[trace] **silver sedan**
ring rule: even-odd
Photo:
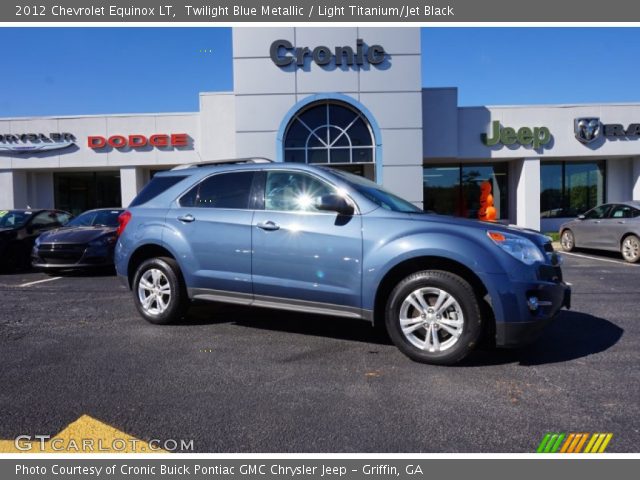
[[[560,235],[560,242],[563,250],[570,251],[576,248],[588,248],[612,251],[619,251],[627,262],[634,263],[640,261],[640,200],[600,205],[590,210],[576,219],[562,224],[559,231]]]

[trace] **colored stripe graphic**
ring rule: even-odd
[[[568,433],[570,434],[549,432],[545,434],[536,451],[538,453],[581,453],[585,444],[584,453],[603,453],[611,440],[613,435],[612,433],[596,433],[592,434],[586,433]]]

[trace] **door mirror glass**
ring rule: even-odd
[[[328,194],[317,197],[315,208],[320,211],[331,211],[336,212],[341,215],[351,215],[355,212],[353,206],[342,196],[335,194]]]

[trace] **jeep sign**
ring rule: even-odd
[[[535,150],[548,144],[551,140],[551,135],[550,130],[546,127],[520,127],[517,131],[513,128],[509,127],[502,128],[499,121],[493,121],[491,136],[487,134],[481,134],[481,139],[485,146],[494,146],[500,143],[507,146],[517,144],[523,146],[532,145]]]

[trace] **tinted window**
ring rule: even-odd
[[[601,219],[606,217],[609,210],[611,206],[609,205],[602,205],[600,206],[595,208],[589,211],[585,214],[585,218],[590,219]]]
[[[13,228],[18,227],[23,225],[31,218],[32,212],[15,211],[5,210],[0,210],[0,228]]]
[[[265,210],[292,211],[317,211],[314,206],[317,197],[334,193],[334,188],[310,176],[302,173],[292,172],[274,171],[276,172],[268,172],[267,176],[265,194]]]
[[[71,217],[70,213],[58,212],[56,214],[59,222],[61,225],[65,225],[70,221]]]
[[[155,176],[141,191],[131,203],[129,206],[134,207],[148,202],[185,178],[185,176]]]
[[[249,205],[250,195],[254,172],[234,172],[232,173],[225,173],[212,176],[205,179],[180,198],[179,204],[184,207],[188,207],[193,206],[207,208],[248,209]]]
[[[98,211],[90,211],[84,213],[72,220],[69,224],[71,226],[103,226],[116,227],[119,225],[118,221],[118,217],[122,212],[122,210],[100,210]]]
[[[58,223],[57,217],[55,213],[56,212],[46,211],[35,215],[30,225],[36,228],[50,226],[50,225]]]
[[[626,218],[633,218],[639,215],[640,211],[630,206],[626,205],[615,205],[609,214],[611,218],[621,219]]]

